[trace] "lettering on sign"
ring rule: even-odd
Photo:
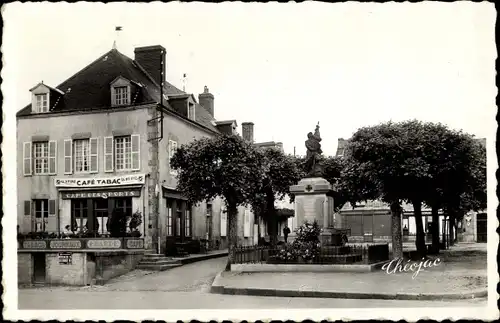
[[[63,253],[59,253],[58,256],[59,264],[67,265],[71,265],[72,263],[72,253],[66,252],[61,252]]]
[[[126,247],[130,249],[140,249],[144,248],[144,241],[141,239],[136,239],[138,240],[132,239],[128,239],[126,240],[127,242]]]
[[[50,241],[50,248],[53,249],[78,249],[82,247],[81,242],[82,241],[76,240],[68,240],[60,241],[54,240],[56,241]]]
[[[121,241],[118,239],[100,239],[98,240],[91,240],[87,241],[87,247],[91,249],[117,249],[121,247]]]
[[[128,185],[145,184],[145,174],[133,174],[131,175],[118,176],[106,178],[56,178],[54,181],[56,187],[86,187],[113,186]]]
[[[43,249],[47,248],[46,243],[45,241],[24,241],[23,244],[23,248],[28,249]]]
[[[102,198],[106,199],[110,197],[136,197],[140,196],[140,190],[131,190],[127,191],[102,191],[80,192],[76,193],[68,192],[62,193],[62,199],[68,199],[91,198]]]

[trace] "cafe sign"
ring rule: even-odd
[[[103,177],[81,178],[56,178],[54,181],[56,187],[69,188],[78,188],[101,187],[108,187],[130,185],[141,185],[145,183],[145,174],[131,174],[127,175],[110,177]]]
[[[106,198],[127,197],[139,197],[141,192],[138,190],[102,190],[104,191],[70,192],[62,192],[62,199],[71,199],[92,198],[101,198],[108,199]]]

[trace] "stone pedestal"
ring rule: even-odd
[[[325,242],[330,240],[331,236],[327,228],[333,225],[333,214],[334,210],[333,205],[333,198],[328,194],[332,192],[332,186],[328,181],[320,177],[315,177],[313,178],[304,178],[296,185],[290,187],[290,192],[295,195],[295,214],[297,226],[301,225],[306,221],[310,223],[316,221],[323,231],[320,237],[321,241]]]

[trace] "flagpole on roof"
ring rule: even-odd
[[[119,33],[122,29],[122,27],[120,26],[116,26],[115,29],[115,39],[113,43],[113,49],[117,49],[117,42],[119,34]]]

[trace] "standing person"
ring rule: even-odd
[[[284,228],[283,227],[283,232],[285,243],[287,243],[288,236],[291,231],[290,230],[286,224]]]

